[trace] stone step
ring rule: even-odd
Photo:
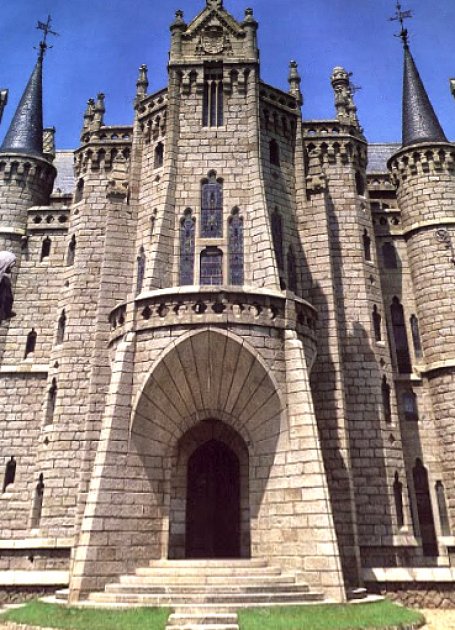
[[[190,585],[209,586],[224,585],[228,581],[226,576],[168,576],[166,580],[161,576],[147,576],[125,575],[120,577],[120,584],[131,585],[158,585],[181,586]],[[278,575],[240,575],[235,577],[235,582],[240,586],[254,586],[262,584],[266,585],[269,584],[295,584],[295,577],[288,574],[282,574]]]
[[[235,625],[238,621],[238,617],[236,613],[225,613],[205,611],[205,612],[202,611],[198,614],[193,614],[189,612],[185,613],[172,613],[167,621],[167,625],[171,627],[188,624],[211,624],[213,625],[218,624]]]
[[[288,593],[309,593],[309,587],[304,584],[267,584],[247,585],[234,583],[214,585],[159,585],[114,583],[106,585],[105,592],[110,593],[163,595],[161,594],[172,595],[203,594],[216,596],[218,593],[225,594],[237,594],[241,593],[248,594],[265,593],[263,594]]]
[[[221,567],[215,565],[208,567],[188,567],[184,565],[173,567],[165,567],[161,566],[151,567],[143,567],[136,569],[135,574],[139,576],[193,576],[197,577],[208,576],[223,576],[232,577],[240,575],[280,575],[282,570],[278,567],[239,567],[234,565]]]
[[[153,560],[149,562],[149,567],[162,567],[174,569],[183,566],[190,568],[196,568],[227,567],[229,568],[234,567],[255,567],[266,568],[268,564],[267,560],[260,558],[246,559],[209,559],[208,560],[198,559],[168,560],[169,559]]]
[[[308,592],[288,592],[270,593],[266,592],[252,593],[205,593],[177,594],[121,593],[103,592],[89,594],[89,601],[122,604],[129,604],[139,606],[179,606],[187,604],[197,605],[210,603],[222,605],[229,604],[254,604],[261,603],[265,605],[274,602],[286,603],[295,602],[322,601],[324,598],[323,593]]]
[[[325,599],[321,594],[319,599],[308,601],[275,601],[266,603],[249,601],[242,603],[237,602],[235,603],[195,603],[191,601],[187,603],[180,603],[174,607],[179,610],[191,613],[204,610],[213,611],[236,612],[241,609],[250,608],[260,608],[265,606],[276,608],[284,606],[302,606],[320,604],[335,604],[336,600]],[[154,606],[157,604],[152,604],[132,602],[125,602],[105,601],[93,599],[82,600],[77,603],[77,608],[95,608],[125,610],[132,607],[143,606]]]

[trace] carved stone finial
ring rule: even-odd
[[[303,104],[303,96],[300,88],[301,80],[300,74],[298,70],[298,65],[296,61],[292,60],[290,63],[290,67],[288,80],[290,87],[289,93],[294,96],[300,106]]]
[[[139,67],[139,72],[138,79],[136,85],[137,89],[135,94],[139,97],[145,96],[147,92],[148,84],[149,86],[148,77],[148,70],[147,65],[143,64]]]
[[[175,18],[172,24],[171,25],[171,29],[186,28],[186,24],[184,20],[184,14],[182,10],[177,10],[175,14]]]
[[[98,93],[96,101],[94,107],[93,126],[94,130],[99,130],[103,126],[104,122],[104,115],[106,110],[105,105],[105,95],[102,93]]]
[[[207,7],[210,8],[223,8],[223,0],[207,0]]]
[[[351,74],[341,67],[335,67],[332,73],[331,80],[335,95],[335,105],[337,113],[337,117],[340,122],[360,128],[359,121],[357,115],[357,108],[353,99],[354,87],[350,81]]]

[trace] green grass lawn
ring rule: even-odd
[[[171,610],[163,608],[139,608],[127,610],[85,609],[48,604],[36,601],[28,604],[21,608],[12,610],[0,616],[0,625],[3,620],[49,628],[56,628],[68,630],[163,630]]]
[[[357,630],[380,629],[388,627],[403,627],[425,621],[419,613],[396,605],[388,601],[382,601],[376,603],[352,605],[319,605],[249,609],[239,611],[239,624],[241,630]],[[36,601],[0,616],[0,625],[2,620],[43,627],[70,630],[164,630],[170,609],[139,608],[127,610],[87,609],[48,604]]]
[[[239,623],[241,630],[355,630],[378,629],[389,627],[405,627],[411,624],[424,623],[424,617],[417,612],[402,607],[386,600],[368,604],[344,605],[317,605],[289,607],[250,609],[239,611]]]

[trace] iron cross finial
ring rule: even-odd
[[[51,29],[52,20],[50,15],[49,15],[46,23],[38,21],[36,29],[43,31],[44,35],[42,40],[39,45],[41,59],[43,57],[47,48],[52,48],[47,43],[47,39],[48,35],[58,36],[59,34]]]
[[[400,33],[394,36],[401,38],[404,46],[408,48],[409,42],[409,36],[408,31],[405,27],[405,20],[413,17],[412,11],[408,10],[403,11],[402,6],[400,0],[397,0],[396,5],[396,12],[393,17],[389,18],[389,21],[397,21],[401,24],[401,29]]]

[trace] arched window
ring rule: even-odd
[[[144,248],[145,247],[141,246],[137,258],[137,280],[136,293],[138,294],[142,291],[146,265],[146,258]]]
[[[451,534],[450,524],[447,506],[445,494],[445,490],[442,481],[438,480],[435,485],[435,489],[438,505],[439,514],[441,527],[441,532],[443,536],[450,536]]]
[[[200,285],[221,285],[223,282],[223,253],[218,247],[208,247],[202,251],[200,257]]]
[[[381,315],[376,305],[374,305],[372,314],[374,333],[375,337],[375,341],[381,341],[382,339],[381,323],[382,319]]]
[[[229,244],[228,248],[229,254],[229,284],[242,286],[244,282],[244,246],[243,223],[243,219],[240,215],[238,208],[235,208],[232,212],[229,222],[228,231],[229,229]]]
[[[53,378],[51,385],[48,391],[46,408],[45,425],[52,424],[54,415],[57,395],[57,383],[56,378]]]
[[[362,175],[358,171],[355,173],[355,177],[356,191],[359,196],[364,196],[365,194],[365,181]]]
[[[56,343],[59,344],[63,343],[65,334],[66,324],[66,314],[65,310],[62,310],[58,321],[57,334]]]
[[[287,253],[287,268],[288,286],[290,291],[297,292],[297,277],[296,260],[292,246],[290,246]]]
[[[180,223],[180,285],[182,286],[194,284],[194,265],[195,243],[195,220],[192,216],[192,210],[187,208]]]
[[[409,421],[418,421],[419,417],[418,412],[417,398],[414,392],[404,392],[402,396],[402,401],[404,412],[405,419]]]
[[[74,264],[76,248],[76,238],[74,234],[73,234],[70,241],[68,246],[67,259],[67,266],[71,266]]]
[[[82,178],[78,180],[75,191],[74,198],[74,203],[77,203],[81,201],[83,197],[84,189],[84,181]]]
[[[382,244],[382,256],[385,269],[398,269],[398,264],[397,255],[395,247],[393,243],[388,241]]]
[[[51,240],[48,236],[43,240],[42,245],[41,252],[41,256],[40,260],[42,261],[50,256],[51,246]]]
[[[154,169],[157,169],[162,167],[164,162],[164,144],[160,141],[156,146],[154,152]]]
[[[215,171],[213,171],[209,173],[208,180],[204,180],[202,184],[201,195],[201,238],[221,238],[223,235],[223,190],[221,180],[217,180]]]
[[[365,228],[363,235],[363,239],[364,257],[366,261],[370,261],[372,260],[371,255],[371,239],[369,235],[367,230]]]
[[[12,458],[6,463],[5,473],[2,492],[4,493],[9,485],[14,484],[16,472],[16,461],[14,457],[10,457]]]
[[[428,473],[423,464],[421,459],[417,458],[413,472],[413,476],[416,499],[418,517],[420,528],[420,533],[422,541],[422,548],[424,556],[432,556],[434,557],[438,555],[438,550],[434,520],[433,510],[432,509],[428,478]]]
[[[34,529],[38,528],[40,524],[42,514],[42,510],[44,491],[45,487],[43,474],[41,473],[37,484],[35,490],[33,502],[31,521],[31,528]]]
[[[403,308],[398,298],[394,296],[391,307],[391,315],[397,362],[397,365],[399,373],[406,374],[411,373],[412,370],[407,335]]]
[[[410,318],[410,323],[414,350],[416,358],[422,358],[423,354],[422,350],[420,334],[419,325],[418,319],[415,314],[412,314]]]
[[[32,328],[32,330],[28,333],[27,338],[25,351],[24,358],[27,358],[29,355],[34,353],[36,345],[37,334],[34,328]]]
[[[280,166],[280,151],[278,143],[275,139],[272,139],[269,144],[270,163],[275,166]]]
[[[396,471],[395,475],[393,487],[397,520],[397,524],[399,528],[403,527],[404,523],[403,497],[403,485],[399,479],[399,475]]]
[[[222,69],[214,68],[207,72],[204,81],[203,108],[203,126],[208,127],[218,127],[223,125],[224,111],[224,97],[223,90]]]
[[[282,218],[278,208],[275,208],[273,214],[272,212],[271,220],[272,236],[274,249],[277,263],[279,270],[284,270],[283,249],[283,235]]]
[[[385,422],[390,423],[392,418],[391,403],[391,388],[387,380],[386,376],[383,376],[381,388],[382,396],[382,402]]]

